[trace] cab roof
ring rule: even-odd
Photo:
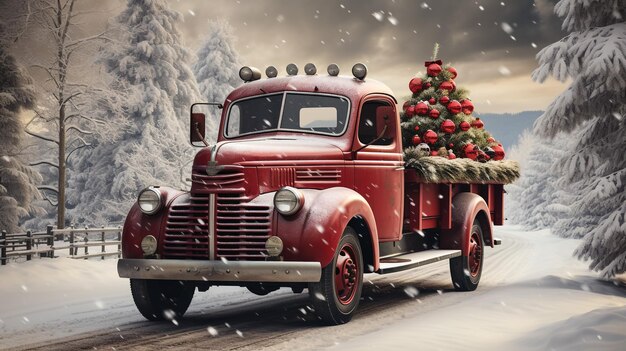
[[[396,101],[390,88],[383,83],[373,79],[366,78],[362,81],[352,77],[346,76],[312,75],[298,75],[292,76],[261,79],[251,82],[245,83],[231,92],[226,99],[226,105],[239,99],[251,96],[277,92],[291,91],[334,94],[344,96],[353,101],[359,101],[361,97],[371,94],[376,93],[389,95]]]

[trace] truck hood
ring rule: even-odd
[[[343,160],[343,153],[337,146],[308,139],[290,138],[268,138],[264,139],[233,141],[224,141],[219,143],[215,146],[201,150],[196,156],[194,163],[196,165],[206,165],[211,159],[212,149],[215,153],[215,159],[220,165],[236,164],[240,164],[244,162],[252,162],[296,160],[317,160],[321,161],[336,160]]]

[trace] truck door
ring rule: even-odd
[[[362,104],[359,112],[358,129],[353,145],[353,150],[358,150],[354,156],[355,190],[367,200],[373,211],[380,241],[391,241],[398,240],[401,236],[404,196],[403,170],[404,166],[398,120],[395,104],[393,100],[384,96],[368,97]]]

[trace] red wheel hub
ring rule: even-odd
[[[335,271],[335,292],[340,304],[347,305],[351,303],[356,293],[359,282],[359,268],[357,265],[357,259],[353,247],[349,244],[344,244],[340,250],[336,260]]]
[[[469,256],[468,255],[470,275],[473,277],[477,276],[480,270],[483,250],[482,245],[479,234],[475,232],[473,232],[470,239]]]

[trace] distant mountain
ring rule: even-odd
[[[513,114],[510,113],[498,114],[489,113],[481,114],[474,113],[475,116],[480,118],[485,123],[485,129],[491,133],[495,139],[502,143],[503,147],[507,150],[517,143],[519,137],[525,129],[532,129],[533,124],[538,117],[544,112],[542,111],[524,111]]]

